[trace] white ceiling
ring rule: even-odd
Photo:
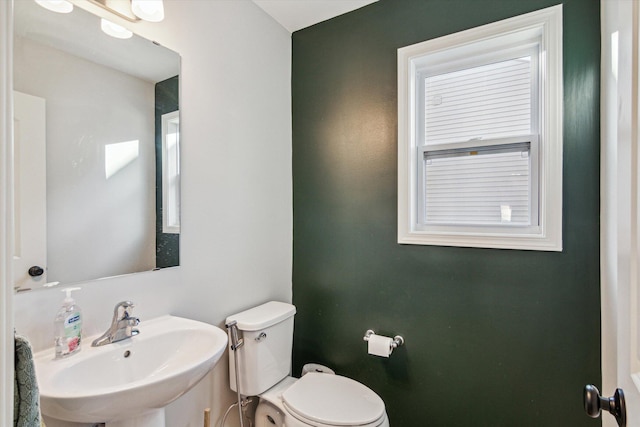
[[[252,0],[256,4],[283,26],[292,33],[293,32],[351,11],[377,1],[378,0]]]

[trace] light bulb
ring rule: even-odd
[[[119,25],[107,20],[103,18],[101,20],[101,27],[102,31],[111,36],[116,38],[123,39],[127,39],[132,37],[133,33],[125,28]]]
[[[45,8],[51,11],[62,13],[70,13],[73,9],[73,4],[66,0],[35,0],[36,3]]]
[[[151,22],[161,22],[164,18],[164,13],[163,0],[132,0],[131,5],[133,13],[141,19]]]

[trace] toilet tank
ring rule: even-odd
[[[295,306],[287,303],[272,301],[228,317],[226,323],[235,321],[244,344],[237,350],[238,366],[236,366],[234,350],[229,349],[230,383],[232,389],[237,392],[235,374],[237,368],[239,373],[240,393],[245,396],[256,396],[267,390],[291,373],[291,362]],[[231,335],[229,342],[231,348]]]

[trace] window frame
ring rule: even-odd
[[[562,4],[398,49],[398,244],[410,244],[555,251],[562,251],[562,114],[563,110],[562,73]],[[539,58],[538,117],[532,117],[532,124],[531,147],[532,161],[537,161],[538,223],[530,226],[471,226],[465,225],[433,226],[421,224],[419,211],[421,170],[419,166],[421,151],[424,146],[420,144],[424,113],[420,116],[420,86],[417,82],[417,75],[429,67],[437,74],[450,69],[458,69],[472,57],[480,67],[483,58],[499,58],[502,52],[521,51],[531,45],[535,38],[539,46]],[[446,144],[447,149],[499,144],[502,138]],[[426,145],[429,150],[442,147]],[[521,140],[526,135],[515,137]]]

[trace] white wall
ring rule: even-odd
[[[155,264],[155,159],[154,84],[121,72],[21,37],[14,39],[14,89],[46,99],[47,189],[47,280],[68,283],[153,269]],[[109,177],[106,173],[107,151],[122,143],[137,144],[138,156]],[[88,105],[87,100],[101,100]]]
[[[182,54],[181,110],[182,152],[182,223],[180,267],[90,283],[75,297],[84,310],[85,334],[101,332],[108,325],[114,304],[126,298],[137,303],[135,314],[144,319],[170,313],[222,326],[226,316],[268,300],[291,301],[292,216],[290,68],[291,49],[289,33],[249,0],[165,0],[166,20],[158,24],[145,23],[134,26],[139,33]],[[222,414],[235,397],[228,388],[226,352],[221,362],[203,382],[167,409],[167,426],[201,426],[204,407],[212,407],[212,425],[217,425]],[[16,295],[14,301],[16,330],[29,336],[36,350],[50,346],[52,321],[62,295],[58,290],[48,290]]]

